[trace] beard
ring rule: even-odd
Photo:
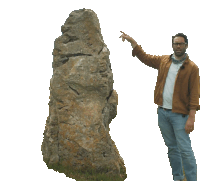
[[[174,52],[177,57],[180,57],[184,55],[186,51],[185,49],[181,50],[179,51],[181,52],[177,52],[176,49]]]

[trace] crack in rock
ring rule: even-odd
[[[80,39],[75,36],[70,36],[66,33],[63,34],[66,36],[67,36],[67,40],[64,40],[63,43],[66,44],[70,42],[74,42]]]
[[[64,64],[70,59],[67,57],[62,58],[60,59],[63,64]]]
[[[90,54],[76,53],[78,54],[69,54],[63,57],[62,55],[60,61],[64,64],[68,61],[70,57],[84,56],[93,56]]]
[[[69,54],[65,56],[70,57],[83,56],[93,56],[90,54],[85,54],[81,53],[78,53],[74,54]]]
[[[103,48],[103,46],[100,51],[99,50],[98,55],[102,52]]]
[[[106,98],[107,100],[108,101],[113,91],[113,88],[110,92],[109,96]]]
[[[74,91],[77,95],[79,95],[78,91],[74,89],[70,86],[69,87],[70,89]]]
[[[60,110],[64,108],[66,108],[66,106],[63,106],[58,108]],[[67,111],[68,111],[68,109],[64,109]]]

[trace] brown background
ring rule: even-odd
[[[54,42],[61,34],[61,27],[69,16],[72,11],[85,8],[93,10],[98,16],[102,35],[105,43],[110,51],[110,59],[114,82],[113,88],[117,91],[118,97],[117,115],[110,125],[110,134],[124,160],[128,176],[127,180],[173,180],[171,168],[167,154],[168,150],[162,137],[158,124],[157,106],[154,102],[154,92],[157,80],[158,71],[144,64],[136,57],[132,57],[132,48],[129,42],[124,42],[119,38],[122,31],[134,38],[147,54],[156,55],[169,55],[173,53],[172,44],[172,37],[178,33],[184,33],[188,38],[189,47],[186,51],[191,59],[199,66],[199,44],[200,40],[199,31],[199,5],[192,2],[177,1],[177,5],[174,1],[103,1],[39,1],[10,1],[6,4],[1,4],[1,88],[1,138],[1,170],[0,179],[4,181],[16,180],[25,181],[45,180],[52,181],[58,180],[62,181],[73,180],[58,172],[48,169],[43,160],[41,148],[45,126],[49,112],[50,80],[53,74],[53,67],[52,69]],[[200,156],[199,140],[200,136],[200,112],[197,111],[194,131],[190,135],[197,164]]]

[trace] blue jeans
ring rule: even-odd
[[[158,107],[158,125],[160,129],[165,143],[168,148],[168,156],[172,170],[173,179],[176,180],[184,179],[183,170],[182,166],[183,167],[184,167],[185,174],[187,179],[187,181],[197,181],[197,169],[196,160],[194,154],[194,153],[191,147],[191,143],[189,135],[185,131],[185,125],[189,115],[184,115],[180,113],[173,113],[172,110],[168,109],[164,109],[160,107]]]

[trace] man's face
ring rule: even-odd
[[[180,57],[184,55],[188,46],[188,45],[185,44],[181,45],[180,43],[185,43],[185,41],[183,37],[175,37],[174,39],[174,43],[178,43],[180,44],[174,45],[175,44],[172,45],[174,52],[177,57]]]

